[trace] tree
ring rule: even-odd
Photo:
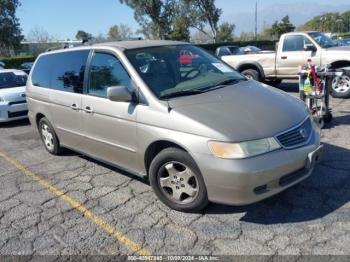
[[[255,38],[255,34],[252,32],[241,32],[240,37],[239,36],[240,41],[251,41]]]
[[[215,6],[215,0],[119,0],[120,2],[125,4],[134,9],[134,17],[141,27],[142,28],[138,31],[143,34],[148,38],[155,39],[163,39],[186,40],[190,39],[190,28],[194,28],[209,36],[215,41],[216,41],[218,30],[218,24],[222,11]]]
[[[79,40],[88,40],[92,39],[92,34],[86,32],[82,30],[79,30],[76,35],[76,39]]]
[[[233,24],[227,23],[229,22],[225,22],[219,26],[217,34],[217,41],[220,42],[228,42],[233,41],[234,35],[235,25]]]
[[[22,36],[18,18],[16,16],[16,11],[20,4],[19,0],[0,0],[0,53],[2,50],[4,54],[9,55],[10,50],[17,49],[20,45],[20,43],[23,39],[23,34]]]
[[[53,37],[49,35],[49,34],[44,28],[36,26],[35,28],[31,29],[29,33],[28,34],[26,39],[29,41],[41,43],[46,43],[52,40],[53,38]]]
[[[222,10],[216,7],[215,0],[184,0],[186,6],[188,4],[188,12],[190,16],[191,26],[192,27],[200,31],[205,34],[209,34],[206,28],[207,26],[210,30],[210,34],[215,43],[217,41],[218,25],[219,20],[222,13]]]
[[[118,41],[121,37],[120,38],[119,26],[117,25],[112,26],[109,30],[108,35],[109,40],[110,39],[118,39]]]
[[[282,34],[294,31],[295,30],[295,26],[291,23],[288,15],[287,15],[281,19],[281,22],[275,21],[270,30],[270,35],[276,39],[278,39]]]
[[[125,40],[130,39],[133,35],[132,29],[127,25],[125,24],[120,24],[119,26],[117,25],[112,26],[109,30],[108,34],[108,38],[110,39],[119,40]]]
[[[191,42],[195,43],[196,44],[206,44],[211,43],[213,39],[212,38],[209,31],[205,33],[204,32],[197,30],[199,31],[194,32],[191,37]]]
[[[171,40],[182,41],[189,41],[190,37],[190,32],[188,24],[183,17],[176,17],[173,22],[171,31],[168,34],[166,38]]]
[[[341,14],[337,13],[325,13],[319,16],[317,16],[313,18],[300,27],[299,29],[306,30],[315,30],[325,32],[338,32],[342,33],[346,32],[350,32],[350,11],[348,11]]]
[[[177,0],[118,0],[122,3],[124,3],[133,9],[134,9],[134,14],[135,20],[139,23],[141,27],[141,31],[146,37],[156,39],[165,39],[168,32],[170,28],[173,16],[173,9]]]
[[[185,2],[181,1],[180,1],[175,5],[172,7],[173,16],[169,18],[172,20],[169,28],[169,32],[167,38],[172,40],[185,41],[189,41],[190,37],[190,24],[191,24],[189,15],[188,14],[188,9]]]

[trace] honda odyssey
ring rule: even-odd
[[[242,205],[256,202],[276,194],[302,181],[311,174],[320,154],[320,131],[310,117],[309,111],[304,104],[288,94],[252,80],[248,80],[226,64],[203,50],[187,43],[168,41],[127,41],[80,47],[45,53],[38,57],[30,74],[27,86],[27,95],[30,122],[38,129],[47,151],[53,154],[59,154],[62,148],[68,148],[149,179],[152,188],[161,201],[173,209],[191,212],[203,209],[209,201],[227,204]]]

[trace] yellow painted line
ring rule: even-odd
[[[133,251],[137,254],[141,256],[153,256],[150,252],[143,248],[139,245],[131,240],[125,235],[119,231],[102,218],[94,214],[81,204],[58,189],[54,187],[51,183],[43,179],[36,175],[21,164],[4,153],[0,151],[0,157],[9,163],[14,166],[20,171],[26,175],[63,200],[69,204],[75,209],[81,212],[84,216],[88,218],[98,226],[106,232],[112,236],[118,241],[123,244],[129,249]]]

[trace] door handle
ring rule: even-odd
[[[72,109],[76,111],[79,111],[79,106],[78,108],[77,104],[72,104],[71,106],[71,110]]]
[[[93,113],[93,109],[89,106],[86,106],[84,110],[86,113],[92,114]]]
[[[281,59],[285,60],[289,57],[286,56],[282,56]]]

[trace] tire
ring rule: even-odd
[[[326,124],[330,123],[333,119],[333,117],[332,113],[328,112],[328,113],[324,115],[323,119]]]
[[[44,117],[42,118],[41,118],[38,125],[41,138],[44,144],[45,149],[51,154],[55,155],[59,155],[60,154],[62,150],[59,143],[56,133],[55,133],[54,129],[48,120]]]
[[[344,75],[343,76],[334,78],[334,79],[331,85],[331,95],[335,98],[349,98],[350,96],[350,76]]]
[[[320,129],[323,129],[325,125],[325,122],[323,118],[322,117],[317,119],[316,118],[316,123]]]
[[[243,71],[240,73],[248,78],[248,79],[252,80],[261,81],[259,72],[253,69],[248,69]]]
[[[149,169],[149,177],[150,183],[155,193],[162,202],[169,207],[175,210],[185,212],[197,212],[205,208],[209,203],[205,184],[200,171],[192,157],[186,152],[177,148],[167,148],[160,152],[153,160]]]

